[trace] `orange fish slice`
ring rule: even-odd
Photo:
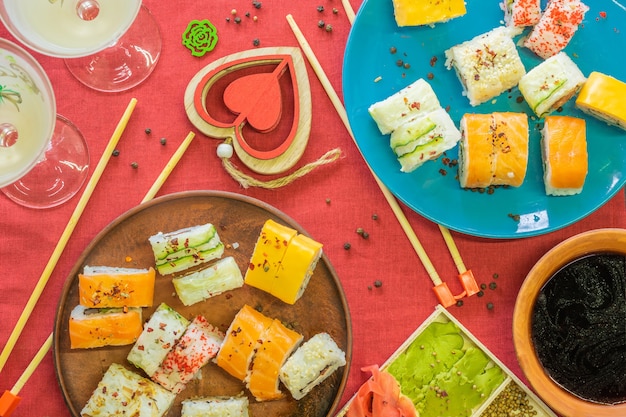
[[[137,308],[130,308],[125,312],[121,309],[114,311],[104,313],[98,312],[91,314],[82,306],[76,306],[72,312],[70,317],[69,324],[70,348],[74,349],[83,348],[93,348],[105,346],[119,346],[131,344],[135,342],[143,330],[143,325],[141,309]]]
[[[242,381],[246,378],[250,363],[254,354],[254,349],[263,332],[271,325],[273,320],[267,317],[248,305],[244,305],[237,314],[226,332],[225,338],[221,348],[216,358],[217,365],[236,378]]]
[[[284,396],[283,392],[279,389],[279,372],[281,367],[294,350],[299,346],[303,339],[302,335],[284,326],[280,320],[274,319],[271,325],[263,334],[257,343],[252,361],[251,367],[246,380],[248,389],[255,397],[257,401],[263,401],[279,399]]]
[[[588,159],[586,137],[586,124],[584,119],[566,116],[547,116],[544,121],[544,128],[542,132],[542,153],[545,168],[544,177],[546,192],[551,195],[566,195],[577,194],[582,190],[588,170]]]
[[[495,169],[493,161],[491,157],[493,151],[492,138],[492,116],[488,114],[465,114],[461,120],[460,130],[462,135],[459,150],[459,179],[461,187],[466,188],[483,188],[488,187],[491,183],[492,176]]]
[[[492,113],[495,130],[493,146],[494,148],[493,154],[495,161],[495,168],[491,185],[508,185],[518,187],[523,183],[526,174],[528,155],[528,116],[524,113],[517,113],[509,112],[499,113]]]
[[[85,267],[84,273],[79,274],[79,295],[80,305],[91,308],[149,307],[153,305],[155,278],[155,271],[152,267],[146,269],[97,267]]]

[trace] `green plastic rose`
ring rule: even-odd
[[[182,36],[182,42],[184,46],[191,50],[192,56],[202,56],[207,52],[213,50],[218,40],[217,31],[216,27],[207,19],[201,21],[197,20],[191,20]]]

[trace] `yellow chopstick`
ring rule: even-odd
[[[132,98],[116,128],[95,169],[74,211],[53,252],[20,317],[0,355],[0,372],[1,372],[19,337],[24,328],[50,277],[56,265],[96,186],[120,138],[137,103],[136,99]]]
[[[190,132],[178,148],[155,181],[147,194],[142,201],[142,203],[152,200],[167,179],[189,146],[195,136],[194,132]],[[43,344],[34,358],[10,391],[5,393],[2,398],[6,401],[18,401],[17,395],[23,386],[34,372],[42,360],[45,355],[52,345],[53,333],[51,333]]]
[[[188,147],[195,136],[194,132],[190,132],[173,155],[160,174],[157,178],[152,186],[141,202],[143,203],[153,199],[161,187],[167,179],[178,162]]]
[[[342,0],[342,4],[345,11],[347,17],[351,25],[354,23],[355,17],[355,13],[349,1],[350,0]]]
[[[366,162],[368,167],[405,233],[421,261],[434,285],[440,285],[442,282],[439,276],[415,233],[397,201],[393,195],[375,174]],[[336,93],[300,29],[298,27],[291,14],[286,17],[301,47],[334,106],[344,125],[355,143],[356,143],[348,121],[347,114],[344,107]]]

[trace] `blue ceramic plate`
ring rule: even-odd
[[[477,0],[467,1],[467,15],[433,27],[397,27],[394,17],[392,0],[365,0],[357,15],[345,51],[343,74],[343,94],[352,130],[362,154],[375,173],[398,199],[424,217],[458,232],[489,238],[518,238],[544,234],[567,226],[594,212],[619,191],[626,181],[626,132],[585,115],[573,106],[574,99],[567,103],[560,114],[586,118],[589,161],[589,172],[582,193],[574,196],[558,197],[545,195],[539,143],[540,136],[536,117],[531,118],[529,157],[527,176],[520,188],[497,188],[493,194],[464,190],[458,184],[456,168],[444,165],[443,158],[428,162],[411,173],[403,173],[388,143],[389,137],[381,135],[367,111],[370,105],[387,97],[420,78],[428,80],[444,107],[449,107],[449,113],[457,125],[464,113],[487,113],[495,111],[515,111],[532,113],[516,88],[478,107],[471,107],[453,70],[445,69],[444,50],[503,24],[503,14],[499,7],[499,0]],[[595,70],[626,81],[626,7],[618,0],[590,1],[591,7],[583,23],[565,50],[585,75]],[[527,72],[541,61],[527,49],[519,47],[519,52]],[[457,158],[457,147],[445,154],[453,161]],[[396,65],[400,59],[410,67]]]

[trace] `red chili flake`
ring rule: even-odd
[[[438,59],[437,56],[433,56],[432,58],[431,56],[430,62],[430,66],[433,67],[434,67]]]
[[[410,107],[416,109],[416,110],[420,110],[421,104],[418,102],[413,102]]]
[[[145,347],[142,345],[138,345],[137,348],[138,350],[143,351],[145,350]]]
[[[600,11],[599,13],[600,17],[602,17],[604,20],[607,16],[607,13],[604,11]]]
[[[159,326],[160,330],[164,330],[167,326],[167,324],[165,323],[159,323]]]
[[[155,330],[153,328],[149,327],[145,330],[149,333],[152,332]]]

